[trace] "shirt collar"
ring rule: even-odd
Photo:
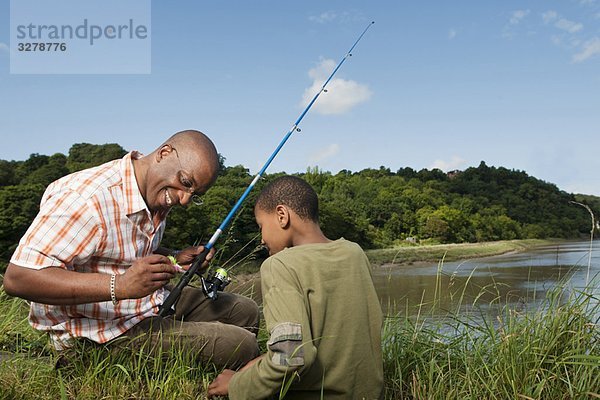
[[[136,151],[132,151],[124,156],[121,161],[121,171],[123,182],[123,192],[126,215],[130,215],[141,211],[145,211],[149,217],[150,216],[150,212],[142,195],[140,192],[135,176],[133,165],[133,160],[137,160],[143,156],[142,154]]]

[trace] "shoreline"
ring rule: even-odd
[[[556,245],[568,241],[563,239],[521,239],[517,240],[512,240],[476,243],[463,243],[453,244],[400,246],[392,248],[382,249],[374,249],[365,251],[373,267],[412,265],[420,263],[425,263],[438,262],[442,260],[447,261],[456,261],[462,259],[469,259],[493,256],[519,252],[542,246]]]
[[[413,266],[438,262],[443,259],[445,261],[456,261],[462,259],[470,259],[488,257],[524,251],[537,247],[555,245],[568,242],[564,239],[520,239],[512,240],[476,243],[464,243],[452,244],[400,246],[392,248],[364,250],[373,268],[377,268],[397,266]],[[247,283],[252,281],[259,277],[260,272],[258,268],[256,271],[246,270],[234,276],[234,287],[240,287],[245,288]]]

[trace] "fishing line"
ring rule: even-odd
[[[240,207],[250,192],[265,172],[268,167],[292,134],[300,131],[299,124],[318,98],[323,92],[327,92],[326,87],[330,81],[345,61],[352,56],[352,51],[367,31],[374,23],[372,20],[367,26],[341,60],[319,90],[305,108],[263,166],[246,189],[205,246],[203,251],[196,257],[188,270],[183,274],[178,283],[171,291],[163,303],[159,311],[159,315],[163,317],[168,315],[173,311],[172,307],[179,297],[183,289],[200,268],[209,252],[214,246],[216,242]],[[215,275],[210,278],[201,277],[203,290],[208,297],[212,299],[216,298],[218,290],[222,288],[228,278],[226,269],[218,268]]]

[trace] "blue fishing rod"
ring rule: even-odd
[[[297,131],[300,132],[299,124],[318,98],[323,92],[327,92],[326,87],[343,63],[352,55],[352,51],[368,30],[374,24],[373,20],[364,30],[338,64],[319,90],[305,108],[295,122],[249,185],[205,246],[203,251],[196,257],[188,270],[183,274],[178,283],[165,300],[162,305],[159,311],[159,315],[163,317],[169,315],[173,312],[172,308],[179,297],[183,289],[198,271],[206,259],[208,254],[239,209],[251,191],[292,134]],[[229,282],[227,271],[222,268],[218,268],[213,275],[205,278],[201,275],[201,280],[203,292],[211,299],[216,299],[218,291],[223,289]]]

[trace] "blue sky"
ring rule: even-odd
[[[522,170],[567,191],[600,195],[600,0],[489,1],[441,1],[419,2],[395,1],[306,1],[298,2],[254,1],[152,1],[152,41],[151,74],[134,75],[10,75],[9,1],[0,3],[0,159],[24,160],[32,153],[66,153],[73,142],[118,143],[126,148],[148,152],[175,131],[191,128],[207,132],[230,165],[243,164],[254,172],[261,166],[303,109],[303,97],[342,56],[371,19],[376,22],[335,77],[329,92],[323,95],[267,171],[300,172],[313,165],[334,172],[344,169],[355,171],[370,167],[463,169],[485,160],[486,164]]]

